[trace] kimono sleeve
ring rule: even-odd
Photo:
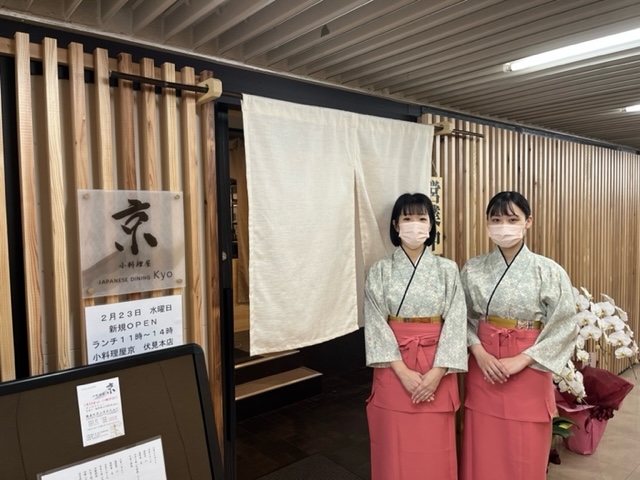
[[[463,268],[460,275],[461,277],[461,281],[464,292],[466,302],[467,322],[467,347],[474,345],[482,343],[477,335],[479,316],[473,309],[473,299],[470,293],[469,278],[469,264],[467,263]]]
[[[560,374],[570,358],[575,346],[576,338],[578,331],[575,319],[576,308],[570,280],[563,268],[554,263],[546,274],[542,274],[542,284],[540,294],[540,301],[546,308],[546,317],[545,324],[535,344],[523,352],[535,361],[534,368],[551,371],[553,373]]]
[[[388,318],[384,298],[384,285],[381,264],[377,263],[370,268],[365,284],[364,315],[364,328],[366,359],[367,366],[376,367],[389,367],[390,363],[402,359],[396,338],[387,322]]]
[[[444,321],[434,361],[434,367],[448,368],[448,373],[467,372],[467,311],[465,297],[457,267],[453,262],[446,266],[445,285],[446,290],[445,303],[443,314]]]

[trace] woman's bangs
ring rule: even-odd
[[[414,215],[428,215],[428,211],[426,206],[422,203],[417,202],[413,202],[406,205],[402,208],[401,216]]]
[[[504,199],[496,202],[491,208],[487,215],[488,218],[496,216],[517,216],[517,215],[514,209],[514,203],[510,200]]]

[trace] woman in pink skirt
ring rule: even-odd
[[[518,192],[501,192],[491,199],[486,210],[488,234],[496,246],[492,252],[470,259],[462,270],[461,275],[469,312],[468,344],[471,353],[466,383],[465,414],[461,476],[461,480],[545,480],[550,447],[552,422],[555,405],[551,372],[560,373],[570,357],[576,337],[575,304],[570,280],[563,268],[548,258],[532,253],[524,243],[524,236],[533,221],[528,201]]]
[[[436,228],[434,210],[429,198],[422,194],[403,194],[398,198],[392,212],[390,226],[391,241],[397,247],[391,255],[375,263],[367,274],[365,293],[365,334],[367,365],[374,367],[372,391],[367,407],[370,438],[372,480],[457,479],[457,461],[454,417],[459,404],[456,372],[467,371],[466,332],[466,307],[457,265],[453,261],[433,255],[428,247],[433,244]]]

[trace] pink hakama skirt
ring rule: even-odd
[[[522,371],[510,377],[506,383],[493,385],[485,380],[472,354],[469,359],[469,370],[466,381],[465,416],[461,465],[461,480],[545,480],[551,441],[552,419],[555,408],[555,404],[551,374],[527,367]],[[541,331],[498,328],[481,321],[477,332],[486,351],[498,358],[516,356],[534,343]]]
[[[375,368],[374,373],[372,391],[367,407],[367,415],[370,435],[372,480],[413,480],[422,479],[457,480],[457,473],[455,422],[455,412],[460,405],[456,374],[445,375],[439,385],[433,402],[411,403],[411,397],[391,368]],[[403,360],[408,367],[423,374],[431,368],[434,360],[442,324],[429,324],[390,322],[399,344]]]

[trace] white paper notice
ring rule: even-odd
[[[88,363],[93,364],[108,360],[112,360],[180,345],[183,341],[182,295],[171,295],[139,300],[85,307],[85,314]]]
[[[38,475],[38,480],[83,480],[87,479],[96,480],[167,480],[161,438],[157,438],[113,453],[52,472]]]
[[[85,447],[124,435],[124,425],[120,390],[118,377],[84,385],[77,386],[77,392],[83,443]]]

